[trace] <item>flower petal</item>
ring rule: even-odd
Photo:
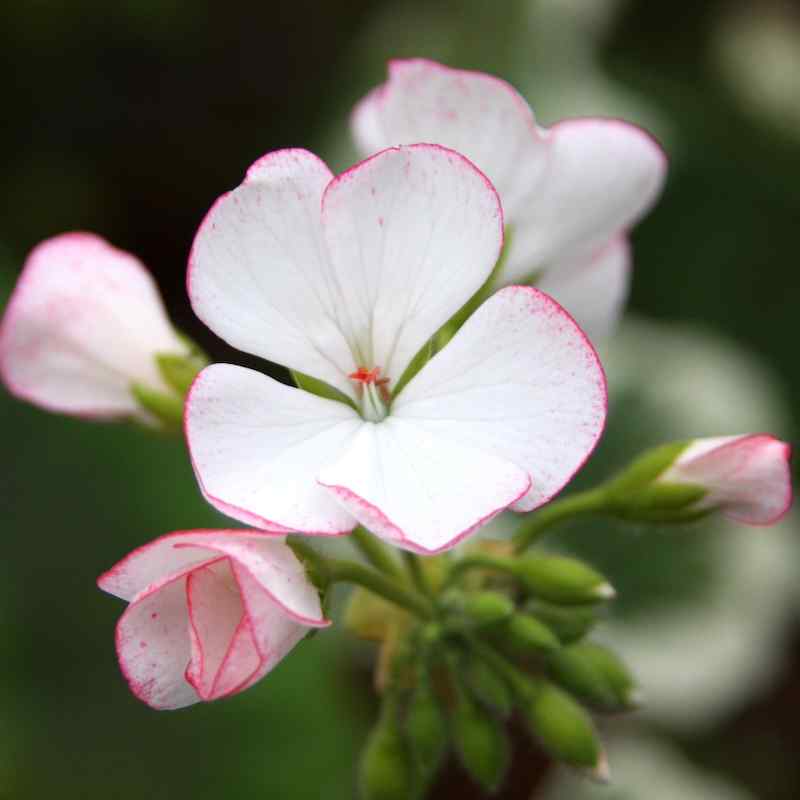
[[[286,614],[284,609],[276,602],[272,593],[267,591],[263,584],[259,583],[253,575],[238,562],[233,562],[233,571],[238,584],[253,642],[260,655],[261,661],[260,666],[246,682],[235,690],[239,691],[248,687],[265,675],[308,633],[308,627]]]
[[[502,212],[496,192],[483,175],[460,154],[431,144],[389,149],[359,164],[331,182],[323,197],[323,228],[337,282],[342,292],[341,306],[348,309],[351,338],[362,362],[358,366],[377,367],[392,381],[398,381],[409,362],[430,337],[479,289],[491,272],[502,248]]]
[[[505,283],[519,281],[559,260],[570,257],[576,249],[584,252],[597,248],[621,231],[633,225],[653,204],[663,185],[666,169],[666,159],[658,144],[641,129],[619,120],[586,118],[569,120],[557,124],[549,130],[550,158],[548,170],[538,186],[533,187],[525,209],[508,221],[514,226],[512,247],[500,280]]]
[[[187,628],[186,576],[182,575],[156,582],[133,600],[119,620],[116,632],[116,646],[121,669],[134,695],[155,709],[177,709],[197,702],[199,698],[195,690],[185,679],[185,671],[191,656],[190,640]]]
[[[708,495],[703,498],[702,506],[719,507],[724,514],[733,520],[754,525],[772,525],[787,513],[792,501],[791,475],[789,466],[790,446],[767,434],[748,435],[700,439],[689,445],[674,464],[659,479],[663,481],[687,482],[707,487]]]
[[[12,394],[48,410],[90,417],[115,417],[141,414],[129,388],[132,382],[140,382],[152,388],[166,390],[154,360],[155,352],[183,353],[187,350],[168,321],[156,284],[144,266],[132,254],[116,249],[99,237],[86,233],[68,233],[46,240],[31,252],[9,303],[0,330],[0,376]]]
[[[418,373],[396,399],[392,411],[393,418],[411,422],[440,439],[446,439],[516,464],[529,475],[533,484],[525,496],[512,507],[527,512],[549,500],[565,485],[591,454],[603,430],[607,408],[607,393],[604,373],[593,347],[571,317],[550,296],[530,287],[508,287],[491,296],[468,320],[452,340]]]
[[[341,331],[344,323],[337,317],[342,311],[333,287],[321,231],[320,204],[324,190],[333,176],[324,163],[305,150],[282,150],[266,155],[251,167],[243,184],[217,200],[198,229],[189,259],[188,290],[193,309],[199,318],[230,345],[321,379],[351,395],[353,385],[346,377],[353,369],[351,352]]]
[[[261,658],[255,646],[238,587],[227,559],[222,559],[194,570],[186,578],[186,589],[191,647],[191,661],[185,672],[186,680],[194,687],[201,699],[207,701],[217,699],[246,684],[261,666]]]
[[[354,410],[346,404],[321,398],[282,384],[253,370],[219,363],[203,370],[195,381],[187,397],[185,422],[187,439],[196,476],[206,499],[225,514],[251,525],[283,533],[292,530],[321,535],[339,535],[349,532],[356,523],[316,482],[316,475],[322,465],[338,457],[362,422]]]
[[[404,548],[424,553],[433,553],[449,548],[525,494],[530,486],[530,480],[526,472],[510,462],[444,437],[433,435],[413,422],[389,417],[378,425],[364,425],[343,457],[320,473],[320,482],[331,490],[351,513],[370,530]]]
[[[546,270],[537,284],[537,288],[554,297],[573,317],[593,342],[600,342],[611,335],[621,315],[629,290],[631,266],[630,246],[626,238],[620,237],[611,241],[597,251],[569,259]]]
[[[433,142],[462,153],[487,174],[501,196],[506,217],[509,221],[516,216],[520,202],[542,175],[547,163],[547,146],[544,132],[536,124],[530,107],[514,88],[504,81],[487,74],[450,68],[426,59],[393,60],[389,64],[389,80],[366,96],[354,110],[351,125],[356,142],[363,156],[393,145]]]

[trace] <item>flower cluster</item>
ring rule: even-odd
[[[87,417],[123,417],[169,428],[182,423],[199,488],[210,504],[251,529],[173,532],[133,552],[98,580],[101,588],[129,602],[116,630],[120,665],[135,695],[154,708],[176,708],[241,692],[261,678],[313,628],[327,625],[319,592],[344,579],[390,602],[377,629],[386,649],[386,705],[366,753],[365,781],[385,785],[386,752],[394,747],[401,716],[416,743],[428,734],[414,730],[415,714],[439,715],[427,663],[438,658],[451,670],[455,743],[467,768],[490,789],[503,774],[503,741],[452,660],[469,656],[495,672],[551,754],[602,776],[606,768],[591,725],[572,695],[600,710],[619,710],[633,705],[633,681],[613,655],[582,639],[597,618],[592,608],[614,596],[606,579],[578,561],[524,553],[550,525],[577,514],[602,513],[640,522],[685,522],[719,511],[748,524],[772,524],[791,502],[787,445],[765,434],[711,438],[669,445],[646,454],[620,475],[592,490],[553,501],[591,454],[603,431],[607,409],[606,378],[593,344],[609,336],[624,304],[632,266],[628,231],[654,203],[664,181],[665,159],[657,143],[635,126],[615,120],[579,119],[541,129],[521,96],[501,80],[420,60],[392,62],[388,81],[359,103],[352,117],[353,133],[366,159],[335,177],[322,160],[300,148],[269,153],[250,167],[241,185],[217,199],[198,229],[189,257],[188,292],[195,315],[231,346],[290,369],[295,387],[237,365],[208,363],[195,346],[170,326],[153,281],[139,261],[90,234],[66,234],[38,245],[27,261],[0,328],[0,374],[11,393],[50,410]],[[475,548],[454,561],[416,559],[447,551],[505,510],[527,513],[546,506],[523,522],[511,543]],[[303,539],[290,535],[351,537],[374,567],[325,559]],[[407,670],[414,676],[417,706],[400,715],[393,675]],[[409,570],[380,541],[400,547]],[[515,660],[540,665],[533,675],[514,665]]]

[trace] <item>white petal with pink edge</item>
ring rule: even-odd
[[[357,521],[315,481],[319,470],[325,464],[338,458],[363,421],[350,406],[286,386],[255,371],[219,363],[203,370],[195,381],[187,397],[185,422],[187,440],[196,476],[206,499],[227,515],[258,527],[286,532],[292,530],[321,535],[340,535],[351,531]]]
[[[631,273],[630,245],[625,237],[619,237],[607,243],[598,250],[573,257],[552,265],[536,283],[537,288],[554,297],[563,305],[593,342],[603,341],[613,333],[621,316],[628,295]]]
[[[282,540],[251,531],[188,531],[167,535],[139,549],[99,579],[99,587],[116,594],[126,593],[143,580],[153,579],[133,597],[117,628],[117,646],[120,665],[135,695],[155,708],[178,708],[202,700],[216,699],[246,688],[265,674],[304,636],[310,626],[326,626],[316,589],[309,582],[302,565]],[[186,558],[192,550],[194,561]]]
[[[48,410],[88,417],[142,416],[129,387],[135,381],[157,390],[166,390],[154,359],[156,352],[186,353],[186,347],[168,321],[156,284],[144,266],[133,255],[117,249],[98,236],[87,233],[66,233],[40,243],[29,255],[5,313],[0,330],[0,376],[11,393]]]
[[[450,68],[426,59],[393,60],[389,64],[389,81],[369,93],[355,108],[351,122],[353,133],[360,151],[365,155],[393,145],[427,142],[437,143],[462,153],[486,173],[499,192],[508,221],[515,219],[521,201],[540,178],[547,165],[548,149],[544,132],[536,125],[532,111],[524,99],[506,82],[487,74]]]
[[[733,520],[754,525],[770,525],[780,520],[789,510],[792,500],[791,474],[789,464],[791,449],[788,444],[766,434],[747,435],[698,439],[688,446],[669,469],[659,477],[659,481],[696,484],[705,487],[708,493],[700,502],[701,507],[716,508]]]
[[[575,253],[595,249],[640,219],[653,204],[663,185],[667,162],[658,144],[641,129],[619,120],[586,118],[563,121],[549,129],[550,158],[547,170],[538,186],[532,188],[524,210],[513,219],[513,245],[500,280],[505,283],[516,281]]]
[[[453,339],[418,374],[398,396],[392,408],[392,418],[406,421],[434,436],[515,464],[527,473],[532,483],[528,492],[511,507],[528,512],[555,496],[591,454],[604,428],[607,408],[606,378],[593,347],[568,313],[548,295],[529,287],[509,287],[496,293],[471,316]]]
[[[379,424],[367,424],[362,427],[342,458],[321,471],[319,481],[334,493],[349,512],[373,532],[406,549],[424,553],[433,553],[450,547],[524,495],[530,487],[528,473],[513,463],[472,447],[461,445],[449,438],[430,433],[416,423],[392,416]]]
[[[188,286],[194,310],[209,327],[235,346],[326,381],[355,399],[356,391],[348,376],[359,367],[380,367],[384,375],[396,381],[419,347],[478,289],[491,272],[502,245],[502,213],[496,193],[483,175],[463,157],[435,145],[386,150],[332,180],[323,163],[305,151],[280,151],[264,157],[252,167],[244,184],[218,200],[200,227],[191,253]]]

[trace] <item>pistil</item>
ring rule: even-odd
[[[380,367],[375,367],[369,371],[366,367],[360,367],[348,377],[358,384],[361,413],[365,420],[375,422],[381,421],[387,416],[389,403],[391,395],[388,389],[389,378],[380,378]]]

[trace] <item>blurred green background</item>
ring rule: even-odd
[[[458,66],[495,72],[518,86],[545,124],[563,115],[606,114],[625,116],[654,130],[672,157],[667,191],[654,213],[636,229],[632,310],[664,324],[631,331],[608,374],[621,376],[608,437],[590,466],[594,477],[661,437],[739,432],[714,428],[715,420],[765,420],[781,438],[796,441],[800,424],[800,361],[797,356],[798,236],[800,222],[800,4],[760,0],[721,0],[663,4],[636,0],[378,1],[227,3],[142,0],[116,2],[32,0],[2,4],[0,25],[4,115],[0,185],[5,209],[0,226],[0,299],[6,299],[27,252],[40,239],[65,230],[90,229],[139,256],[155,273],[175,322],[204,345],[215,359],[247,363],[194,320],[183,291],[186,256],[197,224],[216,196],[239,183],[248,164],[270,149],[297,145],[317,151],[337,170],[351,163],[346,119],[353,102],[383,77],[387,57],[425,55]],[[199,497],[181,444],[121,426],[104,427],[47,415],[2,395],[0,401],[7,466],[0,478],[0,503],[7,547],[0,569],[0,798],[292,798],[352,798],[356,754],[375,710],[365,652],[333,631],[304,643],[261,685],[230,700],[174,713],[154,713],[130,697],[115,663],[112,635],[121,604],[95,589],[94,578],[133,547],[169,530],[225,524]],[[795,629],[797,593],[780,594],[781,633],[757,639],[755,662],[771,664],[756,688],[753,667],[737,695],[705,721],[679,726],[657,715],[641,723],[688,769],[712,770],[751,794],[715,794],[715,789],[670,788],[669,758],[649,767],[666,798],[754,797],[781,800],[800,797],[800,640]],[[589,555],[619,583],[627,609],[670,604],[679,593],[699,610],[706,601],[690,592],[692,583],[710,582],[729,540],[701,529],[673,536],[593,530]],[[719,369],[723,385],[732,370],[718,349],[744,347],[746,368],[728,390],[704,399],[702,376]],[[643,340],[667,338],[686,323],[699,326],[671,346],[672,359],[652,351],[627,379],[625,361]],[[733,417],[752,381],[779,410]],[[736,620],[769,588],[769,580],[729,596]],[[685,404],[681,430],[664,423],[659,384],[672,385],[668,407]],[[792,527],[773,540],[781,562],[798,563]],[[436,797],[471,797],[456,776],[443,782]],[[698,359],[695,373],[680,383],[681,352]],[[524,798],[538,779],[529,776],[502,796]],[[624,738],[629,723],[612,721],[605,729]],[[770,543],[771,531],[749,531],[749,535]],[[631,788],[625,798],[656,797]],[[702,421],[690,413],[706,400]]]

